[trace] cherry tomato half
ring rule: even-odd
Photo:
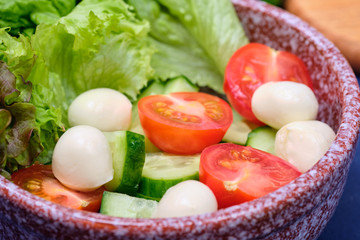
[[[232,111],[229,105],[223,100],[217,97],[205,93],[193,92],[180,92],[167,95],[154,95],[145,97],[139,100],[138,105],[139,115],[140,121],[146,135],[153,144],[163,151],[176,154],[192,154],[199,153],[207,146],[220,142],[232,122]]]
[[[36,195],[45,199],[64,206],[75,209],[97,212],[100,208],[104,188],[100,188],[94,191],[90,192],[79,192],[68,188],[63,185],[57,180],[53,174],[51,165],[44,165],[36,164],[26,168],[22,169],[12,174],[11,179],[15,184],[35,195]]]
[[[214,145],[208,147],[202,152],[200,160],[199,179],[213,191],[218,201],[219,208],[223,208],[249,201],[263,196],[285,185],[298,177],[301,173],[294,166],[282,159],[269,153],[258,150],[248,146],[244,146],[228,143]]]
[[[306,67],[302,60],[292,53],[284,51],[277,51],[265,45],[257,43],[250,43],[237,50],[230,59],[225,71],[225,75],[224,90],[232,106],[245,118],[250,121],[259,125],[263,125],[254,115],[251,108],[251,99],[255,90],[264,83],[271,81],[293,81],[303,83],[313,89],[312,83]]]

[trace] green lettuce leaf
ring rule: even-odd
[[[26,35],[30,35],[34,32],[36,25],[43,23],[53,23],[61,17],[66,15],[75,7],[76,1],[74,0],[0,0],[0,27],[11,27],[11,35],[17,35],[20,33],[25,33]]]
[[[208,86],[219,92],[223,92],[223,75],[226,64],[233,53],[240,47],[248,42],[247,38],[230,2],[226,0],[215,0],[207,1],[203,0],[187,1],[133,0],[128,0],[140,17],[149,21],[151,25],[150,35],[153,43],[158,49],[152,60],[152,65],[156,71],[156,76],[163,80],[180,75],[185,75],[193,82],[201,86]],[[200,7],[196,10],[193,6]]]
[[[185,0],[181,1],[173,0],[157,0],[166,7],[167,7],[171,14],[175,15],[181,22],[201,46],[207,54],[215,63],[219,71],[223,74],[229,59],[236,50],[249,42],[230,1],[226,0]]]
[[[147,36],[150,28],[148,22],[140,20],[130,11],[129,6],[120,0],[84,0],[67,16],[59,19],[52,24],[43,23],[38,26],[35,34],[31,38],[20,35],[14,38],[8,33],[9,28],[0,28],[0,60],[7,64],[8,70],[2,72],[0,84],[2,100],[0,118],[0,169],[3,174],[13,172],[21,166],[26,166],[36,161],[45,164],[51,162],[51,158],[54,147],[61,134],[69,127],[67,120],[67,109],[74,98],[81,93],[92,88],[107,87],[121,91],[133,100],[152,77],[154,72],[150,64],[151,58],[155,50]]]
[[[140,89],[144,87],[153,74],[150,62],[154,49],[146,36],[149,30],[148,22],[138,20],[133,13],[128,10],[129,6],[120,0],[84,0],[67,16],[62,18],[56,23],[51,25],[43,24],[39,25],[36,33],[32,39],[32,46],[43,58],[45,64],[49,71],[57,75],[61,80],[63,91],[66,95],[65,99],[68,104],[79,94],[89,89],[100,87],[107,87],[115,89],[125,94],[134,100]],[[46,82],[50,78],[33,78],[34,83],[41,83],[51,88],[58,81]]]
[[[39,139],[39,136],[33,132],[36,128],[36,120],[35,115],[36,109],[34,105],[25,101],[21,102],[17,102],[19,98],[20,92],[16,87],[16,77],[8,69],[5,63],[0,60],[0,84],[1,88],[0,95],[0,165],[0,175],[8,176],[8,173],[18,169],[18,165],[23,166],[29,166],[35,158],[39,155],[42,150],[40,142],[34,139]],[[26,83],[29,87],[23,91],[31,91],[31,83]],[[17,100],[7,101],[12,103],[8,104],[6,100],[12,98]],[[24,95],[30,95],[32,93]]]

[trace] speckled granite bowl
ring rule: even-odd
[[[326,122],[337,131],[337,137],[330,149],[317,165],[290,184],[260,199],[218,211],[212,214],[172,219],[129,219],[115,218],[93,213],[77,211],[61,207],[41,199],[19,188],[0,176],[0,239],[101,239],[114,238],[137,239],[153,238],[180,239],[211,239],[228,237],[232,239],[312,239],[317,237],[325,226],[334,211],[342,192],[347,176],[348,170],[354,154],[359,129],[360,107],[359,91],[357,81],[347,62],[335,47],[319,33],[297,18],[277,8],[252,0],[233,0],[236,9],[252,41],[261,42],[278,49],[289,50],[303,59],[310,70],[314,83],[315,91],[320,103],[319,119]]]

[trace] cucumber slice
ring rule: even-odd
[[[275,155],[275,138],[277,130],[274,129],[268,126],[264,126],[256,128],[249,133],[248,138],[246,142],[246,146],[250,146],[257,149],[270,153]]]
[[[103,196],[101,204],[100,213],[103,214],[117,217],[134,218],[150,218],[152,215],[158,204],[156,201],[150,200],[129,196],[125,194],[105,191],[103,194]]]
[[[164,153],[147,153],[138,192],[139,196],[151,199],[160,200],[166,191],[168,189],[173,186],[182,181],[193,179],[194,180],[198,180],[199,176],[198,175],[200,159],[200,154],[187,156],[175,155]]]
[[[195,92],[199,91],[199,88],[188,80],[186,77],[182,76],[177,76],[179,77],[176,77],[167,81],[165,85],[164,95],[165,94],[167,94],[175,92]]]
[[[114,176],[112,180],[105,184],[106,189],[110,191],[114,191],[119,192],[126,193],[130,195],[135,195],[137,191],[141,177],[144,163],[145,159],[145,149],[144,136],[130,131],[115,131],[113,132],[104,132],[105,135],[109,143],[112,154],[114,172]]]
[[[251,129],[247,123],[242,120],[237,120],[237,121],[234,119],[233,123],[232,123],[224,136],[222,140],[224,142],[234,143],[236,144],[245,145],[246,141],[247,141],[248,135],[251,131]]]
[[[154,145],[145,135],[144,131],[141,125],[140,124],[130,129],[130,131],[143,135],[144,135],[145,139],[145,152],[147,153],[160,152],[161,150]]]
[[[164,84],[160,82],[154,81],[144,90],[141,93],[138,97],[138,99],[143,98],[141,97],[151,96],[149,95],[163,94],[165,89]],[[140,122],[138,114],[138,109],[137,105],[138,103],[137,101],[133,103],[132,110],[132,122],[130,128],[131,129],[136,127],[141,124],[140,123]]]
[[[165,90],[165,87],[163,83],[162,82],[154,81],[144,90],[141,93],[138,97],[138,99],[148,96],[152,95],[163,94]]]

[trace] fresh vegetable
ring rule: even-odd
[[[144,165],[145,157],[145,145],[144,136],[133,132],[127,131],[117,131],[113,132],[104,132],[106,139],[107,137],[112,154],[112,159],[114,171],[114,176],[112,180],[105,184],[106,189],[110,191],[122,192],[127,194],[134,195],[137,191],[142,174],[142,170]]]
[[[318,112],[318,103],[315,94],[309,87],[302,83],[286,81],[282,81],[278,82],[269,82],[262,85],[257,88],[254,93],[251,102],[252,109],[254,114],[259,120],[276,129],[278,129],[291,122],[296,121],[315,120]]]
[[[256,128],[249,133],[246,142],[245,146],[250,146],[256,149],[258,149],[275,155],[275,137],[277,132],[278,131],[268,126],[262,126],[257,128]]]
[[[265,45],[257,43],[250,43],[239,49],[233,54],[226,68],[225,75],[224,90],[232,106],[246,119],[260,125],[263,123],[255,117],[252,110],[251,101],[253,94],[258,87],[266,82],[275,81],[291,81],[303,83],[310,87],[312,90],[312,82],[308,73],[305,65],[300,58],[289,52],[283,51],[277,51]]]
[[[164,81],[182,75],[194,83],[221,91],[223,78],[219,66],[226,63],[233,51],[248,41],[230,2],[226,1],[196,2],[203,5],[201,13],[194,10],[190,2],[184,3],[184,14],[200,21],[189,24],[182,23],[185,19],[170,11],[165,2],[145,1],[127,1],[130,5],[121,0],[90,0],[76,1],[77,5],[73,10],[74,2],[70,0],[48,1],[26,1],[14,0],[1,3],[4,14],[0,14],[0,24],[7,28],[0,28],[0,60],[6,63],[9,69],[16,77],[16,89],[22,93],[18,96],[29,96],[29,102],[35,109],[35,126],[30,137],[31,144],[23,145],[30,154],[13,157],[7,155],[3,158],[1,168],[3,173],[10,173],[24,165],[30,165],[35,161],[48,164],[51,160],[55,144],[64,131],[70,127],[67,117],[67,113],[70,103],[80,94],[92,88],[111,88],[125,94],[131,101],[135,101],[140,91],[153,79]],[[30,38],[20,35],[12,38],[8,32],[30,34],[37,24],[36,31]],[[214,24],[227,27],[216,30]],[[196,28],[200,29],[204,33],[196,33]],[[206,34],[211,32],[211,42]],[[210,23],[206,21],[213,18],[217,19]],[[9,124],[8,131],[15,125]],[[139,13],[144,10],[147,14],[143,15]],[[23,84],[22,79],[29,84]]]
[[[296,167],[302,172],[305,172],[311,168],[327,151],[335,138],[335,133],[332,128],[325,123],[315,120],[311,121],[298,121],[290,123],[284,126],[277,132],[275,142],[275,149],[276,155],[287,161]]]
[[[232,108],[233,117],[233,121],[223,138],[222,142],[234,143],[242,145],[245,145],[249,132],[250,133],[253,126],[250,126],[248,122],[233,109]]]
[[[222,0],[187,0],[183,1],[167,0],[128,0],[129,3],[134,6],[136,12],[140,18],[148,20],[151,26],[150,33],[151,41],[159,51],[154,54],[151,63],[155,70],[155,75],[163,80],[181,75],[183,75],[190,79],[192,82],[201,86],[208,86],[219,92],[223,92],[223,75],[225,67],[233,52],[248,42],[248,40],[230,1]]]
[[[89,125],[97,128],[102,131],[116,131],[127,130],[131,123],[131,117],[132,105],[128,98],[121,93],[112,89],[104,88],[97,88],[85,92],[79,95],[71,104],[68,111],[68,118],[71,126],[82,125]]]
[[[214,193],[218,202],[219,208],[223,208],[249,201],[263,196],[287,184],[302,174],[296,168],[286,161],[278,157],[254,148],[248,146],[244,146],[228,143],[224,143],[208,147],[202,152],[200,161],[199,176],[200,181],[207,185]]]
[[[5,27],[10,27],[11,29],[10,33],[17,36],[20,32],[26,35],[30,35],[34,33],[36,25],[43,23],[47,23],[48,24],[53,23],[61,17],[66,15],[75,7],[76,1],[74,0],[25,0],[0,0],[0,28]]]
[[[84,125],[80,125],[71,128],[62,135],[55,147],[52,160],[52,167],[55,177],[64,185],[72,189],[82,191],[91,191],[102,186],[103,185],[113,179],[114,172],[110,148],[107,139],[101,131],[93,127]]]
[[[146,97],[139,100],[138,106],[140,121],[146,135],[150,140],[154,144],[163,151],[176,154],[181,154],[186,155],[199,153],[207,146],[220,142],[232,122],[232,111],[228,104],[223,100],[217,97],[203,93],[190,92],[186,93],[173,93],[169,95],[155,95]]]
[[[165,87],[163,94],[169,94],[175,92],[197,92],[199,91],[199,87],[198,87],[189,81],[190,80],[183,76],[178,76],[167,81]]]
[[[103,193],[105,188],[100,188],[94,191],[85,193],[81,192],[75,191],[64,186],[57,180],[53,174],[51,165],[44,165],[36,164],[26,168],[22,169],[13,173],[11,179],[15,184],[31,193],[50,201],[61,205],[67,207],[80,210],[84,210],[96,212],[99,210]]]
[[[22,166],[27,166],[31,164],[33,159],[38,156],[42,150],[39,133],[36,128],[36,121],[35,117],[36,107],[29,102],[31,94],[31,84],[27,82],[17,82],[15,77],[8,69],[6,64],[0,61],[0,82],[1,86],[0,97],[0,174],[8,178],[9,178],[11,172],[16,171],[19,165]]]
[[[159,203],[152,217],[158,218],[173,217],[177,217],[188,216],[213,212],[217,210],[217,202],[215,197],[213,193],[208,186],[198,181],[191,180],[187,180],[176,185],[167,190],[165,194]]]
[[[139,100],[140,99],[147,96],[159,94],[168,94],[174,92],[195,92],[199,90],[197,86],[191,83],[188,79],[183,76],[179,76],[174,78],[170,79],[165,83],[157,81],[152,82],[139,96]],[[140,123],[138,111],[137,102],[135,102],[132,111],[132,120],[130,130],[137,133],[144,135],[144,131]],[[145,135],[145,152],[158,152],[160,151]]]
[[[166,191],[171,187],[183,181],[188,180],[198,180],[199,177],[198,172],[199,168],[200,154],[194,155],[183,156],[175,155],[159,152],[160,153],[147,153],[146,156],[139,188],[138,192],[138,196],[142,197],[156,200],[160,200]]]
[[[155,50],[148,42],[147,37],[149,26],[146,22],[137,19],[126,4],[121,1],[105,1],[83,0],[66,18],[62,18],[53,24],[40,24],[31,39],[23,37],[13,38],[6,33],[6,29],[0,29],[0,59],[6,63],[10,71],[15,75],[17,88],[22,94],[26,92],[21,88],[22,78],[32,87],[26,93],[31,93],[30,103],[35,107],[35,129],[29,140],[40,145],[37,149],[30,149],[29,145],[21,145],[27,147],[26,151],[33,153],[37,151],[41,153],[27,155],[26,160],[9,160],[14,158],[6,155],[6,161],[12,163],[3,170],[11,172],[23,165],[29,165],[36,160],[42,163],[50,163],[53,150],[57,141],[62,133],[69,127],[67,119],[67,110],[70,104],[77,95],[91,88],[106,87],[113,88],[134,99],[139,91],[148,81],[153,73],[150,63],[151,56]],[[26,155],[16,158],[22,159]],[[14,127],[10,124],[9,129]]]
[[[158,204],[156,201],[139,198],[129,196],[125,194],[105,191],[102,200],[101,204],[100,213],[103,214],[117,217],[138,218],[150,218],[155,210]]]

